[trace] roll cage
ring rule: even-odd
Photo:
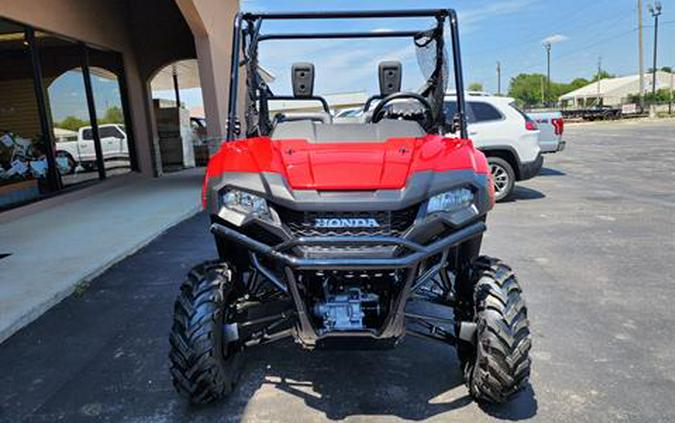
[[[421,93],[432,105],[433,130],[440,132],[445,126],[446,119],[443,104],[445,96],[444,71],[444,25],[447,18],[450,28],[455,89],[457,100],[457,111],[451,122],[458,127],[461,138],[467,138],[466,113],[457,16],[453,9],[417,9],[417,10],[315,12],[297,13],[254,13],[240,12],[235,16],[232,43],[231,70],[229,85],[227,141],[234,140],[237,118],[238,90],[240,66],[246,66],[247,92],[245,116],[247,137],[267,135],[271,129],[268,110],[268,100],[290,99],[288,96],[275,96],[259,75],[258,70],[258,43],[267,40],[388,38],[412,38],[416,40],[421,35],[426,35],[435,42],[436,52],[435,68]],[[414,18],[436,18],[436,25],[432,29],[396,31],[334,32],[318,32],[260,33],[263,21],[278,20],[344,19]],[[327,102],[321,97],[312,97],[327,108]]]

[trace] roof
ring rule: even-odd
[[[559,100],[567,100],[582,97],[596,97],[599,95],[603,97],[609,96],[612,97],[626,97],[631,94],[637,94],[639,91],[639,74],[632,75],[613,78],[602,79],[560,96]],[[663,71],[657,71],[657,89],[670,87],[671,74]],[[644,74],[645,86],[645,90],[650,89],[652,82],[652,73]]]
[[[498,95],[492,95],[486,92],[471,91],[467,91],[465,94],[465,100],[469,100],[484,99],[497,102],[506,103],[511,103],[515,101],[515,99],[511,97],[504,96]],[[453,90],[445,93],[445,99],[456,99],[456,94]]]
[[[163,67],[151,80],[152,91],[163,90],[174,90],[173,79],[174,68],[177,75],[180,89],[189,89],[201,87],[199,72],[199,65],[197,59],[185,59]],[[275,80],[275,75],[262,67],[258,66],[260,77],[268,84]]]

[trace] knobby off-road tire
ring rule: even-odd
[[[475,353],[464,365],[466,383],[470,393],[476,400],[495,403],[505,402],[516,393],[527,385],[530,372],[530,360],[529,353],[531,343],[527,311],[519,284],[511,268],[497,259],[481,257],[475,263],[474,279],[475,283],[473,303],[475,312],[474,319],[477,325]]]
[[[232,270],[225,264],[218,262],[207,262],[192,269],[182,285],[175,303],[173,325],[170,336],[170,370],[173,384],[178,393],[185,397],[193,404],[205,404],[225,396],[230,393],[239,375],[241,347],[237,342],[224,343],[224,325],[232,318],[234,311],[232,307]]]

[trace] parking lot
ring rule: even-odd
[[[510,403],[499,407],[480,407],[468,397],[452,348],[410,337],[396,350],[371,352],[351,351],[303,353],[289,341],[248,351],[245,370],[237,390],[229,400],[204,408],[191,408],[172,390],[167,369],[168,338],[174,296],[183,276],[191,265],[216,255],[202,214],[173,228],[144,249],[115,266],[0,346],[0,421],[113,421],[117,422],[214,421],[290,422],[335,420],[366,421],[426,420],[439,421],[488,421],[529,419],[547,422],[675,421],[675,284],[672,279],[675,272],[675,120],[653,122],[629,122],[571,125],[566,128],[567,150],[547,158],[541,176],[519,185],[514,200],[499,204],[489,217],[485,253],[503,258],[517,270],[525,292],[533,328],[533,373],[530,387]]]

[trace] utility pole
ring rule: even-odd
[[[662,7],[660,1],[657,0],[653,7],[650,3],[649,7],[649,11],[654,18],[654,43],[653,60],[653,64],[652,89],[652,94],[655,98],[656,89],[657,55],[658,28],[658,19],[661,12]]]
[[[601,89],[600,84],[601,86],[601,82],[602,62],[602,58],[600,55],[598,58],[597,82],[597,99],[598,105],[600,105]]]
[[[642,0],[637,0],[638,20],[639,56],[638,62],[639,74],[639,103],[640,111],[643,112],[644,110],[644,93],[645,89],[644,80],[644,67],[643,44],[643,27]]]
[[[545,50],[546,48],[547,56],[547,72],[546,91],[546,95],[550,95],[550,61],[551,43],[547,41],[544,45]]]
[[[496,62],[497,82],[497,95],[501,95],[501,69],[500,62],[498,61]]]
[[[673,98],[674,90],[674,79],[673,68],[671,68],[670,79],[670,94],[669,111],[669,115],[672,115]]]
[[[542,104],[545,104],[544,84],[544,78],[542,77],[540,81],[541,89],[541,98]]]

